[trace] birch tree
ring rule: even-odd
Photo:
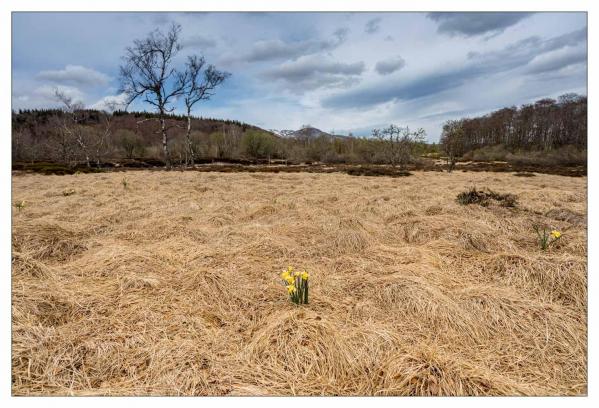
[[[59,126],[60,138],[59,142],[62,160],[68,162],[69,155],[68,153],[71,148],[70,144],[74,141],[82,153],[85,159],[87,167],[91,167],[89,151],[89,142],[83,127],[87,113],[83,104],[79,102],[73,102],[73,99],[60,90],[55,89],[55,97],[63,105],[62,109],[64,113],[59,120]]]
[[[219,71],[212,65],[209,65],[204,71],[205,61],[204,57],[190,56],[187,62],[186,70],[189,80],[189,84],[184,96],[184,100],[186,108],[187,122],[186,135],[187,155],[190,159],[192,167],[195,163],[195,154],[191,138],[192,122],[191,112],[194,105],[203,100],[208,100],[213,94],[214,89],[226,80],[231,74],[227,72]]]
[[[158,118],[166,167],[171,168],[166,120],[166,115],[174,110],[173,105],[177,98],[182,96],[189,87],[190,83],[189,72],[185,69],[179,70],[174,67],[174,61],[181,48],[179,38],[182,26],[174,23],[166,34],[157,29],[149,34],[147,38],[135,40],[134,45],[127,48],[123,59],[124,63],[120,68],[121,91],[127,95],[127,106],[138,98],[153,106],[158,113]]]
[[[96,166],[100,168],[102,156],[109,151],[110,146],[109,145],[112,134],[112,124],[113,112],[122,104],[115,102],[107,102],[105,108],[101,111],[102,123],[101,127],[98,131],[98,137],[95,143],[95,152]]]

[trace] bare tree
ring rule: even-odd
[[[219,71],[211,64],[204,70],[205,61],[204,57],[190,56],[188,58],[186,71],[189,78],[189,84],[186,90],[184,100],[186,108],[187,119],[186,140],[187,143],[186,166],[188,162],[187,156],[189,156],[192,167],[195,163],[195,154],[191,137],[191,123],[192,125],[191,111],[194,105],[201,100],[208,100],[213,94],[214,89],[228,78],[231,74],[227,72]]]
[[[46,140],[45,147],[48,150],[49,156],[66,165],[70,165],[74,154],[74,148],[75,144],[72,133],[65,129],[69,129],[64,126],[64,118],[57,116],[52,118],[53,131],[49,133],[50,137]]]
[[[451,120],[444,123],[440,142],[447,157],[448,168],[448,172],[452,172],[458,157],[462,156],[465,153],[463,149],[464,145],[464,131],[462,127],[462,123],[459,121]]]
[[[232,157],[235,149],[239,142],[241,135],[238,128],[231,126],[223,124],[221,132],[216,132],[212,134],[212,138],[216,147],[216,158],[220,159]]]
[[[388,128],[382,129],[373,129],[372,136],[376,138],[383,143],[388,162],[393,166],[399,165],[402,170],[412,160],[414,149],[418,143],[424,142],[425,132],[422,128],[415,131],[410,131],[409,127],[403,128],[392,124]]]
[[[69,144],[73,141],[77,144],[85,159],[87,167],[91,167],[89,151],[89,143],[87,135],[83,128],[83,124],[86,118],[87,112],[84,106],[81,102],[74,102],[73,99],[60,90],[55,89],[55,96],[58,101],[62,103],[64,115],[59,119],[61,136],[59,141],[60,147],[64,161],[68,162],[68,152],[70,148]]]
[[[171,162],[168,147],[168,139],[166,121],[166,114],[174,110],[173,103],[178,97],[182,96],[189,87],[189,73],[185,70],[177,70],[174,66],[174,59],[181,49],[179,38],[181,26],[177,24],[173,24],[167,33],[163,33],[158,29],[150,33],[147,38],[134,41],[134,45],[127,48],[124,58],[124,64],[120,68],[121,91],[127,95],[127,106],[138,98],[144,97],[143,101],[155,107],[159,115],[160,129],[162,136],[163,151],[167,168],[171,169]]]
[[[109,149],[109,141],[112,134],[112,114],[108,111],[102,111],[102,117],[103,121],[102,126],[98,131],[98,136],[96,140],[95,147],[95,152],[96,166],[99,168],[101,165],[101,161],[102,157]]]
[[[12,147],[13,149],[12,154],[13,160],[17,160],[18,161],[22,159],[22,154],[23,136],[24,132],[22,130],[12,131],[13,140]]]
[[[110,142],[112,134],[112,123],[113,113],[121,104],[113,101],[111,102],[107,102],[104,109],[100,112],[101,116],[101,127],[96,131],[97,137],[94,144],[96,166],[101,167],[101,160],[104,155],[108,153],[111,147]]]

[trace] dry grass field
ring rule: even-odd
[[[12,392],[16,395],[578,395],[587,393],[587,312],[586,179],[546,175],[520,178],[508,173],[416,172],[410,178],[358,177],[342,174],[273,174],[138,171],[123,173],[85,174],[66,176],[13,175],[13,200],[27,202],[20,211],[13,207],[12,324]],[[517,208],[457,204],[456,195],[474,185],[519,196]],[[310,272],[310,305],[296,306],[290,302],[278,274],[289,265]],[[531,225],[541,222],[564,232],[559,243],[543,253]]]

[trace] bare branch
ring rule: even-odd
[[[202,70],[205,64],[205,57],[191,56],[188,58],[186,71],[190,77],[189,86],[186,90],[185,103],[189,113],[194,104],[202,100],[208,100],[213,94],[213,90],[227,79],[231,74],[227,72],[217,70],[213,65],[209,65],[204,71],[202,76]]]

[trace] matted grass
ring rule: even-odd
[[[26,208],[13,212],[12,324],[12,392],[16,395],[575,395],[587,393],[587,310],[586,179],[544,175],[514,178],[512,174],[415,172],[406,178],[358,177],[342,174],[268,174],[135,171],[127,174],[127,190],[121,184],[123,173],[89,174],[58,176],[22,175],[13,177],[13,200],[26,200]],[[298,307],[290,302],[278,274],[289,265],[310,271],[310,304]],[[518,196],[518,207],[458,205],[456,195],[474,185]],[[563,232],[563,238],[547,252],[539,250],[532,224],[544,223]],[[73,189],[75,194],[63,196],[65,189]]]

